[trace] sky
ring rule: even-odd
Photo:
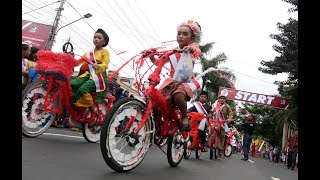
[[[176,27],[180,22],[192,19],[198,21],[202,29],[202,39],[200,45],[214,41],[214,45],[208,57],[213,57],[221,53],[226,53],[227,61],[219,66],[230,70],[236,75],[235,87],[239,90],[269,95],[278,95],[277,86],[273,81],[281,81],[287,78],[286,74],[271,75],[265,74],[258,70],[261,60],[271,61],[279,54],[271,47],[279,42],[270,38],[270,34],[279,34],[277,27],[278,22],[286,24],[289,18],[298,19],[298,14],[287,12],[291,5],[281,0],[199,0],[195,1],[187,0],[164,0],[158,1],[150,0],[68,0],[63,7],[62,15],[58,28],[76,20],[87,13],[91,13],[92,17],[78,21],[60,29],[56,37],[52,51],[61,52],[63,44],[70,38],[76,54],[81,55],[87,51],[94,48],[92,41],[94,33],[98,28],[104,29],[110,37],[109,45],[105,48],[110,51],[110,61],[109,68],[114,70],[121,66],[124,62],[143,50],[160,46],[164,42],[176,39]],[[52,25],[59,5],[55,0],[22,0],[22,19]],[[123,76],[132,76],[133,70],[128,67],[119,73]],[[195,65],[195,72],[201,72],[200,65]],[[126,54],[116,55],[121,51],[126,51]],[[171,46],[178,46],[174,42]],[[52,5],[41,8],[48,4]]]

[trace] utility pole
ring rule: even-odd
[[[60,3],[59,10],[58,8],[57,14],[54,21],[50,35],[45,47],[45,50],[51,50],[52,47],[55,40],[55,37],[57,33],[56,34],[57,29],[60,19],[62,10],[64,10],[63,6],[66,0],[61,0]]]

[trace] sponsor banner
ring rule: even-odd
[[[289,105],[289,99],[271,95],[267,95],[250,92],[239,90],[223,87],[219,87],[219,90],[218,95],[221,96],[221,95],[225,96],[229,99],[231,100],[235,100],[242,101],[255,104],[259,104],[269,106],[275,107],[276,108],[287,109]]]
[[[33,22],[25,20],[22,20],[22,43],[25,43],[37,48],[41,49],[45,49],[46,42],[48,41],[49,37],[52,27],[51,25],[47,25]]]

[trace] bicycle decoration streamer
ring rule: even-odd
[[[71,54],[63,53],[55,53],[50,51],[44,50],[40,50],[38,53],[38,61],[37,65],[35,69],[37,72],[41,74],[41,79],[49,79],[45,97],[44,97],[46,104],[44,104],[44,108],[50,111],[56,112],[61,115],[62,111],[62,104],[70,104],[70,99],[66,98],[60,98],[57,107],[52,107],[53,101],[58,97],[71,97],[70,78],[74,70],[74,67],[85,59],[75,60]],[[58,91],[54,91],[52,96],[48,100],[50,92],[52,92],[54,80],[53,79],[59,80],[59,85],[60,87]],[[67,106],[67,109],[71,114],[76,116],[75,112]]]

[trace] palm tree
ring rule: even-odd
[[[216,73],[212,72],[209,72],[202,77],[203,82],[201,90],[206,89],[209,93],[208,92],[209,96],[208,98],[210,102],[214,101],[217,99],[216,95],[218,91],[220,86],[224,87],[228,87],[231,88],[231,86],[228,81]],[[208,55],[208,54],[211,50],[213,46],[214,42],[213,42],[208,43],[203,45],[200,45],[200,47],[202,54],[200,58],[201,65],[202,67],[202,71],[204,71],[211,67],[218,68],[218,65],[227,61],[227,56],[223,53],[221,53],[212,58],[208,58],[204,55]],[[235,75],[230,71],[226,69],[219,72],[223,73],[222,74],[232,81],[235,81]],[[228,104],[234,104],[234,101],[230,101],[232,102],[228,102]]]

